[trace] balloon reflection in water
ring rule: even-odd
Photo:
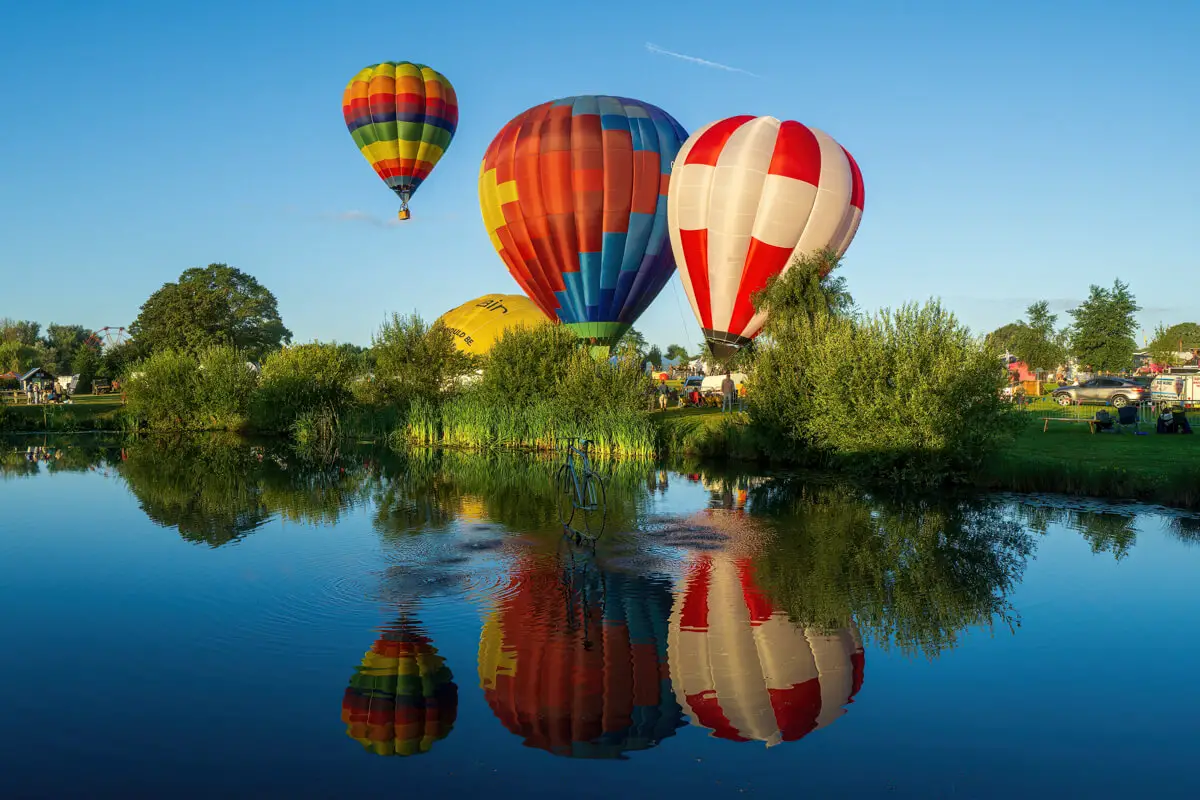
[[[528,745],[571,758],[623,758],[625,752],[652,748],[683,724],[682,712],[671,690],[667,662],[667,623],[671,601],[669,582],[664,578],[604,572],[589,561],[582,566],[571,561],[588,556],[574,555],[556,558],[528,558],[515,569],[514,588],[485,622],[479,651],[479,675],[487,702],[501,722]]]
[[[412,755],[427,752],[437,740],[445,738],[451,731],[457,713],[458,691],[450,670],[427,636],[412,622],[402,619],[384,631],[364,657],[344,694],[342,706],[342,721],[347,724],[347,734],[376,755]]]
[[[770,745],[798,739],[840,717],[862,685],[864,670],[863,644],[854,626],[829,633],[796,626],[772,606],[771,600],[755,585],[751,561],[722,554],[699,556],[689,567],[682,591],[677,595],[670,621],[669,650],[670,674],[674,690],[693,723],[710,729],[715,737],[736,741],[758,740]]]

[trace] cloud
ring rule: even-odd
[[[692,63],[725,71],[743,74],[755,78],[761,78],[762,76],[744,69],[697,57],[683,54],[662,48],[648,41],[644,47],[650,53],[667,56]]]

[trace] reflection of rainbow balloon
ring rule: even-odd
[[[671,690],[667,670],[666,636],[670,601],[669,585],[665,580],[593,571],[577,577],[578,582],[566,593],[556,563],[548,560],[535,564],[528,562],[518,570],[515,590],[485,622],[479,653],[479,674],[485,697],[494,713],[511,732],[523,738],[525,744],[562,756],[584,758],[622,758],[624,752],[652,748],[683,724],[682,713]]]
[[[347,735],[378,755],[410,755],[427,752],[435,741],[446,737],[452,729],[457,709],[457,686],[452,680],[451,672],[428,639],[413,626],[402,623],[385,631],[364,657],[344,694],[341,719],[347,724]]]
[[[862,642],[854,627],[827,634],[793,625],[755,585],[749,560],[706,555],[691,564],[682,593],[678,593],[670,622],[670,675],[677,696],[693,723],[710,729],[715,737],[736,741],[764,740],[768,746],[798,739],[840,717],[863,684],[864,656]]]

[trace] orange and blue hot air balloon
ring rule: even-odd
[[[688,134],[672,116],[647,102],[621,97],[588,95],[562,98],[530,108],[506,124],[489,145],[481,165],[479,187],[482,216],[492,244],[524,292],[550,317],[566,325],[585,341],[609,346],[623,335],[660,292],[676,269],[667,226],[667,197],[673,160]]]
[[[409,219],[408,203],[449,147],[458,123],[458,104],[454,88],[445,76],[426,65],[407,62],[384,62],[363,69],[347,85],[343,98],[343,112],[346,124],[359,149],[382,180],[399,196],[401,203],[399,219]]]

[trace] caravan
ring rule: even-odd
[[[1151,400],[1158,405],[1177,405],[1187,409],[1200,408],[1200,372],[1195,368],[1173,368],[1153,379],[1151,386]]]

